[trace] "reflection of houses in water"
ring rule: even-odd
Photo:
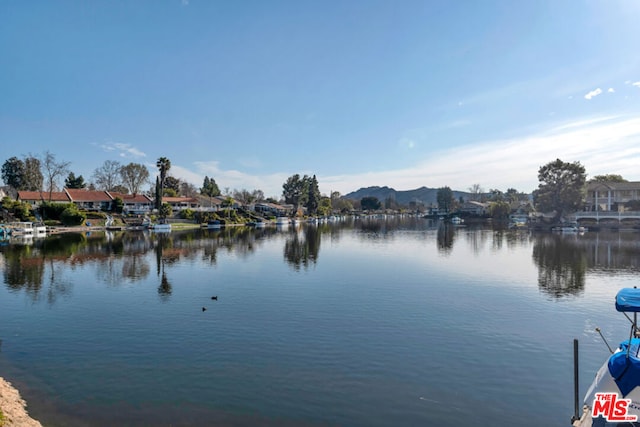
[[[581,242],[586,245],[588,261],[591,268],[600,269],[626,269],[636,271],[640,271],[640,241],[637,234],[632,232],[601,232],[597,233],[588,233],[581,237]]]

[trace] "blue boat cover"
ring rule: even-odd
[[[640,355],[638,354],[640,349],[640,339],[634,337],[629,345],[629,340],[623,341],[620,345],[621,351],[615,353],[609,358],[608,367],[610,373],[614,379],[623,397],[633,390],[636,386],[640,385]]]
[[[616,310],[620,312],[640,312],[640,289],[634,288],[622,288],[616,296]]]

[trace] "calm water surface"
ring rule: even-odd
[[[628,331],[624,319],[613,310],[613,297],[619,288],[639,284],[640,242],[636,233],[590,233],[564,236],[517,231],[440,227],[423,219],[396,219],[353,221],[299,228],[254,230],[239,228],[218,231],[198,230],[164,234],[132,233],[67,234],[0,247],[0,374],[15,383],[28,401],[30,412],[47,426],[212,426],[290,425],[393,426],[568,426],[573,409],[572,339],[581,339],[581,395],[608,352],[593,329],[598,325],[609,340],[618,343]]]

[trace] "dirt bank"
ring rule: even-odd
[[[26,403],[20,396],[19,392],[11,384],[0,377],[0,410],[2,414],[0,417],[0,426],[5,427],[42,427],[41,423],[31,418],[26,411]]]

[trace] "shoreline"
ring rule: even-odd
[[[0,377],[0,426],[5,427],[43,427],[40,422],[30,417],[26,409],[27,404],[21,397],[19,391],[13,387],[11,383]]]

